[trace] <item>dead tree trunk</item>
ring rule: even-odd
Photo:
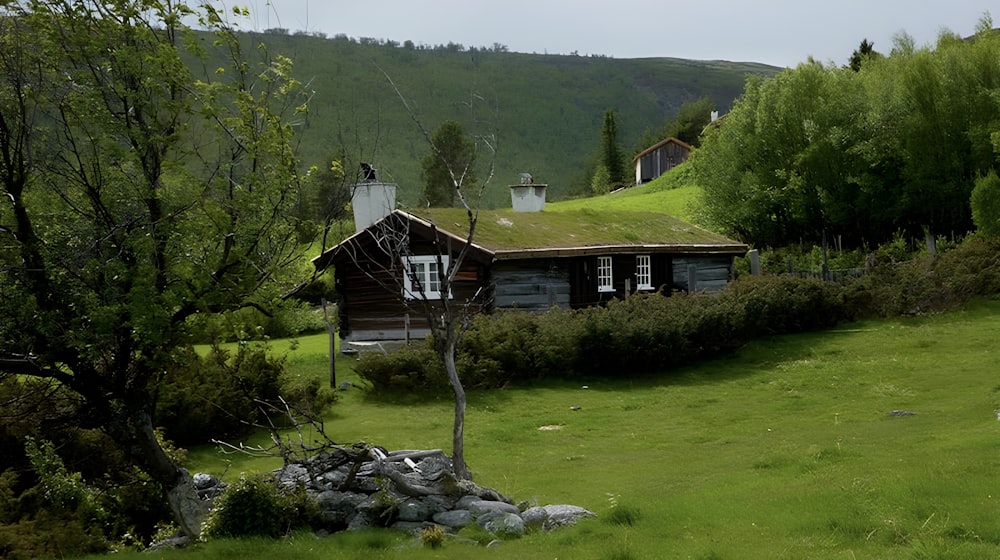
[[[455,411],[454,415],[452,460],[455,473],[460,480],[471,480],[471,475],[466,464],[464,456],[464,424],[467,401],[465,391],[458,374],[455,359],[456,348],[457,344],[451,340],[446,346],[443,358],[446,370],[455,398]]]

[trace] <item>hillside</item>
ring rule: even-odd
[[[626,210],[631,211],[654,211],[670,215],[692,224],[702,225],[697,206],[702,189],[693,183],[685,166],[680,166],[647,184],[618,190],[605,195],[559,201],[547,204],[545,208],[546,212],[569,212],[581,210],[608,211]]]
[[[531,172],[537,181],[549,183],[552,201],[588,184],[583,171],[589,154],[597,150],[603,111],[614,108],[618,116],[619,138],[624,150],[631,154],[645,129],[659,130],[684,102],[708,95],[724,113],[742,91],[747,74],[772,75],[780,69],[760,64],[686,60],[667,58],[631,59],[436,49],[412,49],[384,44],[360,44],[348,39],[270,34],[247,38],[255,43],[264,40],[272,53],[280,53],[295,60],[295,74],[315,92],[303,130],[301,154],[305,165],[321,164],[342,145],[352,165],[359,161],[374,162],[383,180],[398,182],[403,203],[415,203],[421,187],[420,159],[428,153],[427,145],[387,78],[391,77],[423,126],[432,131],[447,119],[459,120],[466,132],[482,134],[489,128],[499,131],[496,171],[485,206],[507,204],[506,186],[517,179],[519,172]],[[468,101],[477,99],[471,110]]]

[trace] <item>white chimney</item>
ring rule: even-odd
[[[392,213],[395,208],[397,184],[393,184],[377,182],[367,182],[354,185],[352,189],[352,197],[351,201],[356,227],[356,232],[360,232]]]
[[[520,179],[520,184],[510,186],[511,193],[512,207],[515,212],[540,212],[544,210],[547,184],[534,184],[532,176],[528,173],[522,173]]]

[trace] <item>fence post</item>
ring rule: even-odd
[[[749,261],[750,261],[751,274],[755,276],[761,276],[761,268],[759,251],[757,249],[753,249],[748,252]]]

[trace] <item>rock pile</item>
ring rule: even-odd
[[[273,473],[276,483],[286,489],[303,488],[317,500],[325,521],[332,530],[386,527],[416,532],[437,525],[450,532],[475,522],[492,534],[500,536],[517,536],[532,528],[547,530],[574,524],[581,518],[596,516],[586,509],[571,505],[517,506],[508,498],[496,491],[456,477],[450,459],[439,450],[386,452],[383,448],[363,447],[322,453],[300,462],[291,463]]]

